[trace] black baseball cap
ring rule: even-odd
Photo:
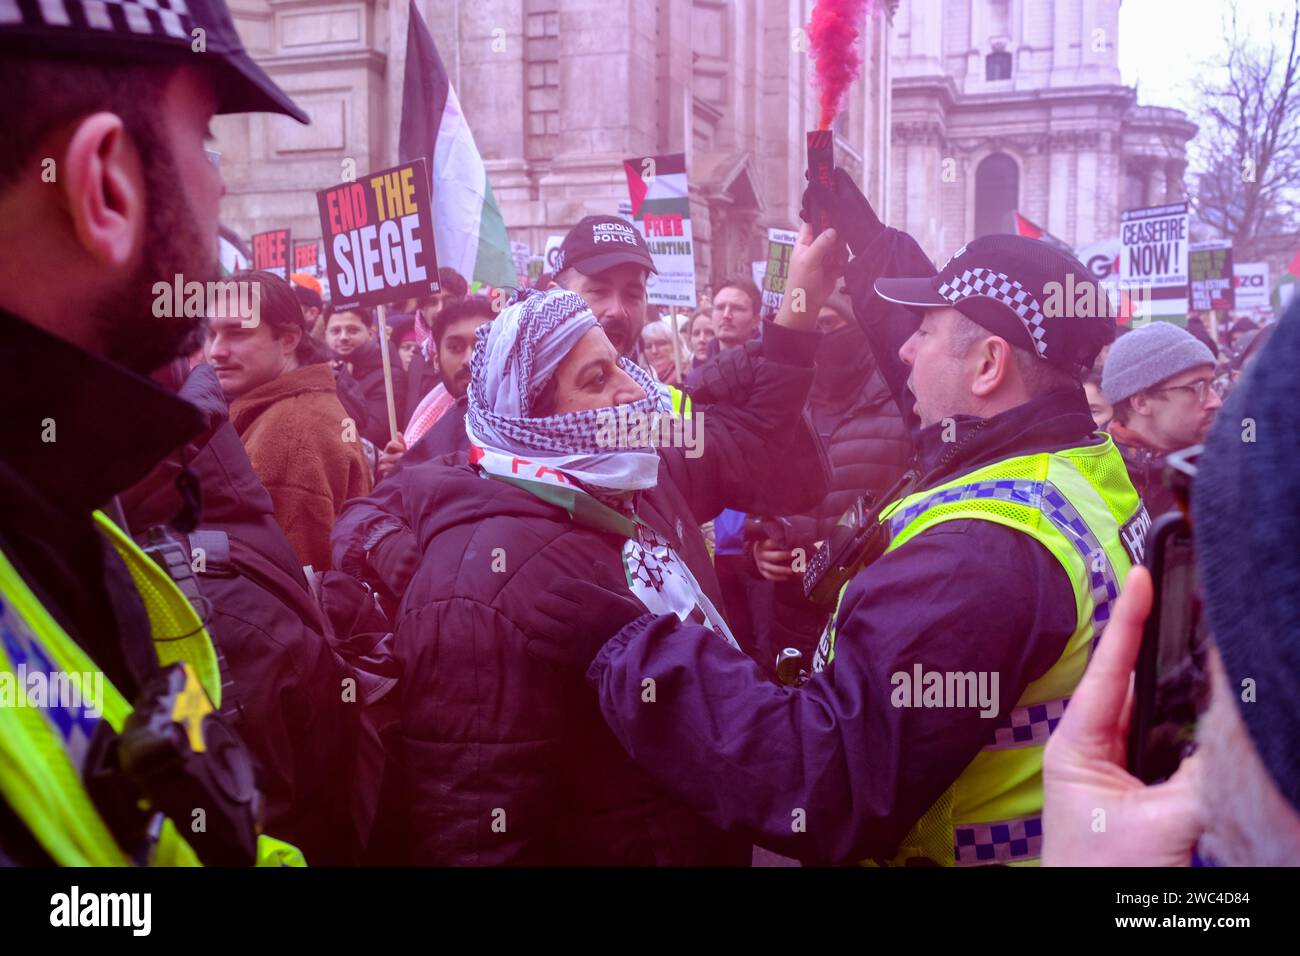
[[[999,234],[975,239],[959,249],[935,276],[927,278],[882,278],[875,281],[875,293],[887,301],[918,308],[954,307],[973,321],[1016,346],[1031,351],[1052,364],[1075,373],[1090,369],[1102,347],[1113,339],[1115,332],[1114,310],[1104,289],[1081,262],[1062,250],[1040,240],[1022,236]]]
[[[218,113],[269,112],[287,115],[307,125],[309,118],[246,53],[224,0],[3,0],[4,11],[0,13],[0,55],[29,55],[51,57],[119,59],[130,64],[208,65],[216,71],[216,87],[219,99]]]
[[[566,235],[560,248],[554,271],[556,275],[568,268],[574,268],[585,275],[592,276],[622,264],[633,263],[652,273],[657,273],[647,245],[639,230],[631,222],[616,216],[589,216],[577,223]]]

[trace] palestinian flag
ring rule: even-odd
[[[220,271],[223,277],[236,272],[250,269],[252,260],[251,251],[234,230],[222,224],[219,228],[219,239],[218,243]]]
[[[1286,271],[1280,278],[1270,297],[1272,307],[1275,315],[1281,318],[1293,301],[1300,297],[1300,251],[1298,251],[1288,265]]]
[[[676,215],[689,218],[690,212],[688,188],[684,153],[661,155],[624,160],[625,174],[627,179],[633,220],[640,223],[646,215]]]
[[[413,1],[410,5],[406,63],[399,140],[399,162],[404,163],[424,157],[431,171],[435,241],[439,263],[454,269],[469,281],[489,286],[514,286],[517,281],[506,228],[497,206],[483,162],[428,28]]]
[[[1016,211],[1015,216],[1016,231],[1018,235],[1036,239],[1046,242],[1060,249],[1068,254],[1073,255],[1073,250],[1068,243],[1056,237]]]

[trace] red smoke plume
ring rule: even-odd
[[[819,129],[828,129],[835,116],[839,111],[849,87],[858,74],[862,61],[862,51],[857,43],[871,0],[817,0],[809,25],[810,48],[815,62],[815,83],[820,93]]]

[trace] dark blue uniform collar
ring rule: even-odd
[[[1053,392],[986,419],[964,415],[954,416],[951,425],[940,423],[920,429],[913,434],[917,471],[926,478],[923,486],[929,486],[1005,458],[1064,449],[1103,441],[1105,437],[1097,433],[1082,388]]]
[[[60,507],[81,515],[101,506],[122,491],[143,479],[166,455],[202,430],[206,421],[200,410],[148,379],[94,355],[11,314],[0,310],[0,401],[9,422],[0,458],[22,480]]]

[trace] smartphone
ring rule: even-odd
[[[1147,546],[1147,565],[1151,572],[1154,588],[1152,611],[1147,620],[1137,664],[1134,707],[1130,728],[1128,759],[1130,773],[1149,784],[1167,779],[1194,749],[1197,717],[1208,699],[1205,660],[1206,630],[1198,590],[1191,528],[1183,512],[1174,511],[1161,516],[1150,529]]]

